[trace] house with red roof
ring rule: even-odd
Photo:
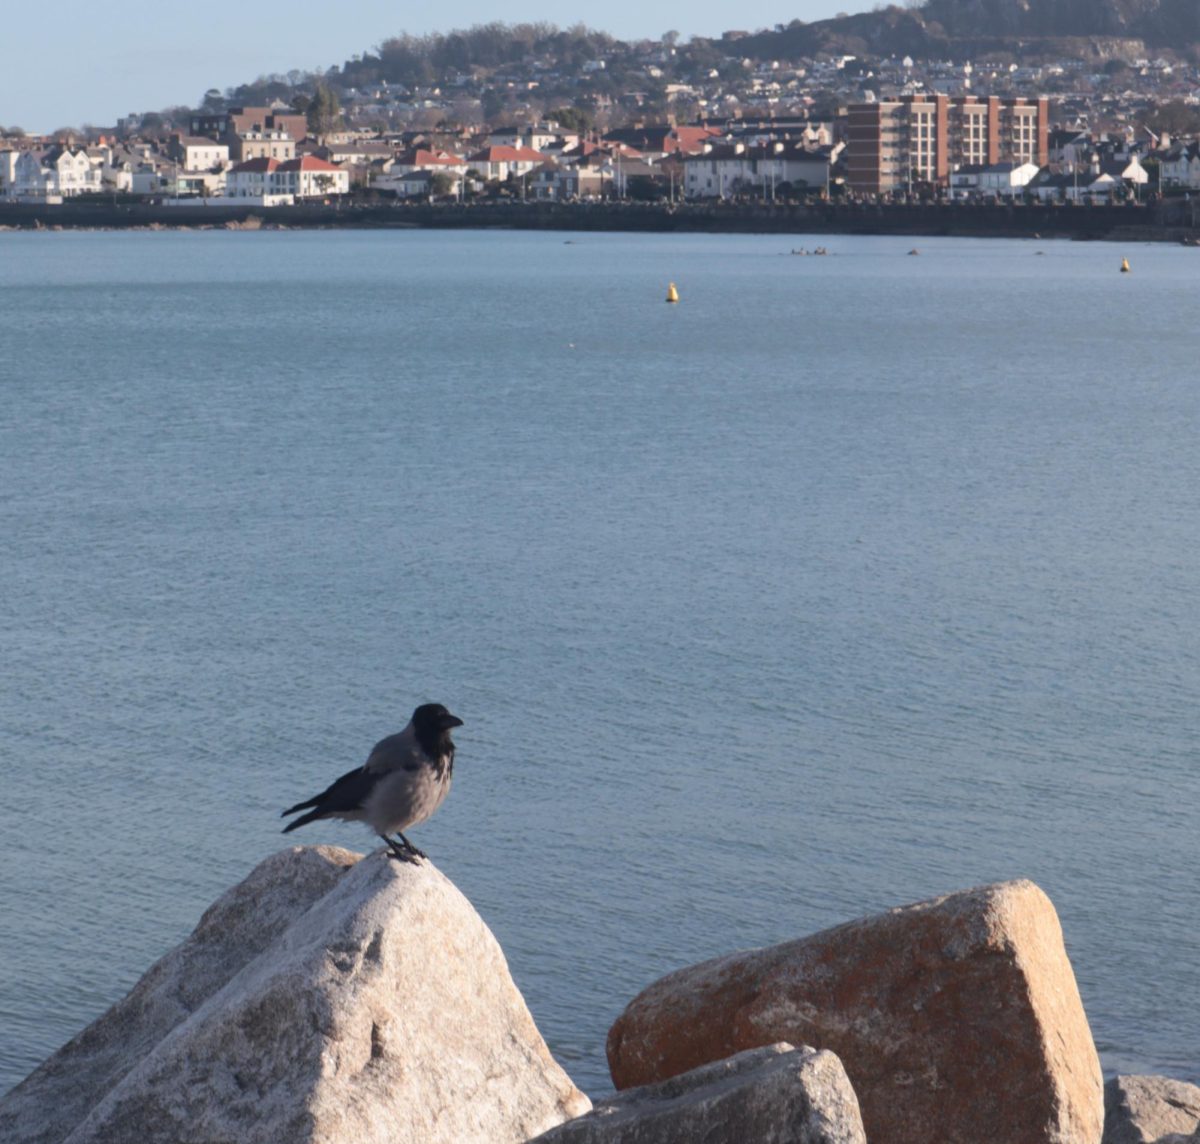
[[[672,155],[687,156],[701,153],[713,139],[721,134],[721,130],[716,127],[684,125],[651,125],[619,128],[609,131],[604,137],[605,142],[623,144],[640,152],[651,162]]]
[[[388,168],[387,174],[404,174],[420,171],[443,171],[449,173],[464,173],[467,168],[466,160],[461,156],[445,150],[416,147],[397,155]]]
[[[226,183],[226,197],[252,198],[267,206],[287,204],[299,199],[319,198],[349,193],[349,173],[343,168],[312,155],[303,155],[286,161],[263,157],[247,160],[233,167],[228,173]]]
[[[457,193],[468,166],[465,158],[452,152],[439,149],[415,147],[404,152],[395,158],[373,181],[373,188],[403,198],[432,194],[432,176],[440,173],[450,177],[453,193]]]
[[[547,156],[530,148],[506,146],[488,146],[467,157],[468,167],[477,171],[486,179],[506,180],[510,175],[518,178],[532,171],[546,161]]]
[[[278,193],[292,195],[297,199],[318,198],[349,193],[350,174],[342,167],[311,154],[297,157],[280,163],[275,173]]]
[[[280,164],[281,160],[265,157],[259,157],[236,164],[227,172],[225,196],[233,198],[250,198],[260,201],[265,205],[272,205],[266,200],[277,195],[274,185],[274,174]]]

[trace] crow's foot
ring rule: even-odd
[[[417,864],[418,860],[425,857],[423,853],[410,845],[405,839],[403,844],[385,836],[381,836],[387,845],[389,852],[389,857],[396,860]]]
[[[427,855],[422,851],[415,847],[401,832],[397,831],[396,833],[401,842],[410,854],[422,859],[426,859]]]

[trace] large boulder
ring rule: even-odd
[[[551,1057],[511,977],[498,943],[462,894],[431,865],[398,863],[379,850],[367,857],[330,847],[296,847],[270,857],[206,912],[192,935],[149,970],[131,992],[0,1101],[0,1138],[7,1144],[254,1144],[420,1144],[523,1141],[591,1107]]]
[[[1105,1084],[1105,1125],[1103,1144],[1159,1144],[1179,1138],[1189,1139],[1200,1128],[1200,1086],[1161,1076],[1117,1075]]]
[[[617,1088],[655,1083],[751,1047],[782,1041],[832,1050],[842,1061],[857,1095],[871,1144],[911,1144],[932,1139],[944,1144],[1099,1144],[1103,1126],[1102,1074],[1054,909],[1044,892],[1026,880],[987,886],[898,909],[767,949],[740,952],[674,972],[643,990],[613,1025],[608,1038],[609,1065]]]
[[[723,1144],[867,1144],[858,1104],[841,1062],[830,1052],[778,1044],[741,1053],[655,1085],[628,1090],[598,1103],[590,1113],[559,1126],[538,1137],[534,1144],[696,1144],[699,1140]]]

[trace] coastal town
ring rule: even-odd
[[[525,55],[507,62],[470,63],[488,54],[475,45],[455,67],[452,52],[430,60],[401,40],[324,73],[265,77],[241,88],[206,92],[198,107],[128,115],[112,126],[64,128],[42,137],[0,127],[0,204],[62,205],[73,200],[270,208],[310,202],[637,201],[926,201],[1120,203],[1187,195],[1200,186],[1200,66],[1182,59],[1111,49],[1108,59],[1065,56],[1020,63],[1008,51],[953,61],[843,54],[784,60],[749,50],[763,38],[730,31],[718,40],[680,42],[677,32],[632,45],[578,29],[566,34],[544,30],[542,41],[515,44]],[[518,29],[500,29],[499,37],[510,56]]]

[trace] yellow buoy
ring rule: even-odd
[[[1121,273],[1129,273],[1131,269],[1127,258],[1123,258],[1120,269]]]
[[[678,292],[674,283],[670,281],[665,301],[669,303],[677,303],[679,300]]]

